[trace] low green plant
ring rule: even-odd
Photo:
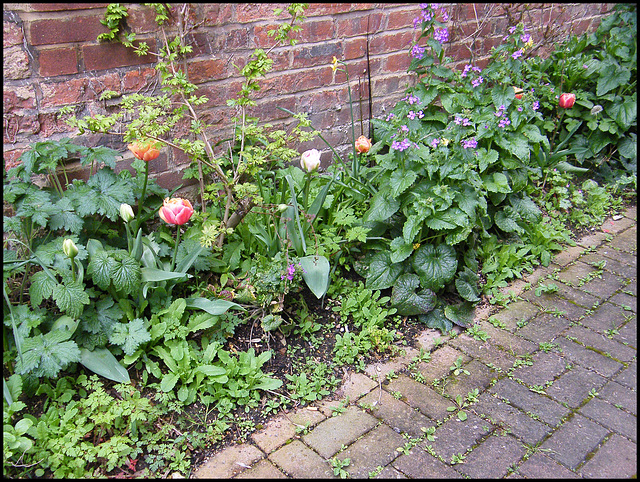
[[[349,466],[351,462],[351,458],[347,458],[340,460],[334,457],[334,458],[330,459],[330,463],[333,470],[333,474],[340,477],[342,479],[348,478],[351,475],[344,469]]]
[[[461,374],[470,375],[469,371],[463,367],[463,357],[461,356],[455,360],[453,365],[450,367],[450,371],[452,372],[454,376],[457,376]]]

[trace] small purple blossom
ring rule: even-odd
[[[523,49],[519,49],[510,56],[514,59],[518,59],[517,58],[521,57],[524,51]]]
[[[482,84],[484,79],[482,78],[484,77],[480,76],[476,79],[472,80],[471,84],[472,84],[473,87],[477,87],[481,84]]]
[[[410,120],[414,120],[416,116],[416,113],[413,111],[409,111],[409,114],[408,112],[407,116]]]
[[[535,111],[539,109],[539,101],[534,101],[532,105],[532,109]]]
[[[425,50],[426,49],[418,45],[414,45],[411,51],[411,56],[419,60],[423,58]]]
[[[475,138],[471,138],[468,140],[463,140],[462,143],[462,147],[466,149],[469,148],[476,148],[478,143],[477,144],[477,140]]]
[[[436,138],[431,141],[430,145],[435,149],[440,142],[440,140]]]
[[[455,115],[454,122],[456,125],[460,125],[462,121],[462,119],[460,117],[456,116]]]
[[[438,42],[442,44],[448,41],[448,35],[449,37],[448,29],[444,28],[439,28],[434,30],[434,39],[438,41]]]
[[[285,278],[290,281],[293,280],[294,275],[296,271],[296,265],[292,264],[288,264],[287,270],[287,274],[280,277],[283,281]],[[300,265],[297,266],[301,269],[300,270],[304,271]]]
[[[470,69],[471,71],[472,65],[470,64],[466,64],[461,75],[462,78],[466,77],[469,71]]]
[[[588,65],[587,64],[583,64],[583,68],[586,69],[588,68]]]
[[[395,119],[395,114],[393,113],[389,113],[389,114],[386,119],[387,122],[391,121],[394,117]]]
[[[410,143],[409,139],[405,138],[403,141],[397,142],[399,141],[394,141],[391,146],[392,149],[400,151],[403,151],[407,149],[411,146],[411,141]]]
[[[474,66],[473,65],[472,70],[478,73],[479,73],[483,70],[482,69],[476,66]]]
[[[523,34],[520,38],[522,42],[526,44],[528,42],[532,39],[531,38],[530,34]]]
[[[523,110],[522,106],[518,106],[517,109],[519,112],[522,112]]]
[[[501,119],[498,124],[500,128],[504,128],[505,126],[510,125],[511,122],[510,121],[506,116],[505,118]]]
[[[404,125],[401,125],[400,128],[401,131],[408,134],[409,130],[408,126]]]
[[[515,26],[513,26],[509,28],[509,34],[513,34],[515,31],[517,27]]]
[[[418,111],[417,115],[419,119],[422,119],[424,116],[424,114],[422,110]]]
[[[406,98],[408,103],[412,106],[415,102],[416,103],[420,102],[420,99],[412,94]]]

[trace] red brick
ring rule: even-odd
[[[271,122],[280,119],[290,118],[292,116],[278,108],[285,108],[295,112],[295,96],[289,96],[287,97],[279,97],[275,99],[266,99],[262,100],[255,106],[249,108],[248,111],[250,117],[256,117],[262,120]]]
[[[55,134],[63,133],[67,134],[76,130],[75,129],[67,125],[63,119],[58,117],[57,113],[40,113],[38,116],[38,120],[40,127],[39,133],[41,138],[48,138]]]
[[[322,42],[329,41],[334,39],[333,30],[333,20],[315,20],[309,19],[302,24],[302,30],[298,33],[298,37],[301,39],[301,42],[308,43]]]
[[[128,48],[118,43],[102,43],[95,45],[83,45],[82,48],[85,70],[101,70],[113,68],[137,65],[151,63],[155,63],[155,57],[150,55],[142,56],[135,55],[133,48]],[[151,51],[155,51],[155,40],[147,40]],[[138,44],[137,40],[134,45]]]
[[[272,20],[279,18],[274,14],[275,4],[255,4],[235,4],[236,12],[236,21],[242,23],[246,23],[255,21]],[[289,14],[283,12],[281,18],[285,19],[287,18],[291,18]]]
[[[148,85],[156,80],[156,70],[153,68],[142,68],[140,69],[126,72],[123,77],[123,87],[126,92],[130,92],[137,91]]]
[[[356,38],[345,39],[343,43],[344,56],[344,60],[349,60],[366,56],[366,46],[367,42],[366,38],[360,37],[354,37]]]
[[[27,148],[20,148],[16,149],[5,150],[3,153],[4,165],[6,171],[21,164],[22,162],[20,159],[21,155],[29,149]]]
[[[421,9],[417,6],[409,10],[410,9],[405,9],[396,11],[392,11],[388,13],[387,19],[387,23],[386,30],[393,30],[405,28],[409,27],[413,27],[413,23],[414,19],[420,15]]]
[[[294,112],[298,111],[301,112],[320,112],[333,109],[342,105],[344,97],[340,96],[342,88],[337,90],[325,90],[313,92],[312,94],[306,96],[300,97],[296,105]]]
[[[5,84],[3,88],[3,109],[4,113],[10,112],[16,109],[34,109],[37,107],[36,102],[35,93],[32,86],[13,86],[9,87]]]
[[[97,77],[93,77],[88,79],[88,87],[99,97],[100,94],[106,90],[114,91],[120,93],[121,93],[122,89],[120,77],[118,73],[110,73],[105,75]]]
[[[352,8],[352,4],[342,3],[311,3],[308,8],[305,12],[305,16],[309,17],[325,15],[334,15],[349,12]]]
[[[45,49],[39,51],[39,72],[41,76],[48,77],[73,74],[78,73],[78,61],[76,47],[61,48]]]
[[[87,91],[88,82],[86,78],[77,78],[66,81],[51,83],[40,83],[43,97],[40,105],[45,108],[50,107],[56,107],[85,101],[91,98]]]
[[[187,69],[190,81],[195,84],[206,82],[213,80],[217,80],[225,78],[229,76],[225,71],[226,62],[221,59],[208,59],[206,60],[202,60],[192,61],[188,63]]]
[[[87,3],[34,3],[29,5],[33,11],[41,12],[56,11],[62,11],[79,10],[101,8],[105,8],[110,4],[106,3],[95,3],[91,4]]]
[[[36,20],[28,23],[28,35],[31,45],[49,45],[72,42],[95,41],[99,34],[108,32],[107,28],[100,23],[102,16],[70,16],[63,18]]]
[[[29,66],[30,64],[28,54],[20,47],[11,47],[3,51],[3,75],[5,79],[12,80],[24,79],[29,77],[31,73]]]
[[[161,173],[156,176],[156,180],[159,186],[169,190],[172,190],[182,185],[182,187],[193,186],[199,182],[195,179],[183,179],[183,171],[173,171],[171,172],[167,172]]]
[[[5,48],[17,45],[22,45],[24,36],[23,35],[21,27],[16,24],[16,23],[5,21],[3,23],[3,48]]]
[[[370,55],[374,55],[397,51],[406,50],[410,47],[414,33],[412,29],[411,30],[401,31],[397,31],[393,33],[378,34],[370,38],[370,47],[369,45]]]
[[[209,3],[205,3],[200,5],[202,9],[202,13],[204,18],[204,26],[220,26],[231,22],[233,13],[236,7],[236,4]]]
[[[369,32],[370,34],[376,32],[380,29],[382,14],[380,13],[371,13],[365,16],[359,15],[354,17],[342,18],[338,18],[336,21],[335,38],[351,37],[365,35]]]
[[[408,52],[402,52],[395,54],[391,54],[386,57],[385,70],[383,70],[387,73],[400,72],[407,72],[408,69],[411,62],[411,57]]]
[[[301,92],[329,85],[332,79],[332,69],[328,67],[325,69],[316,69],[313,75],[302,75],[298,72],[292,73],[284,73],[280,75],[271,77],[265,80],[263,84],[263,92],[266,94],[273,94],[278,95]]]
[[[149,172],[154,174],[161,173],[167,170],[167,154],[161,150],[159,156],[155,159],[149,161]]]
[[[185,45],[192,47],[192,52],[187,54],[187,58],[191,58],[206,54],[210,54],[212,51],[210,47],[209,36],[203,32],[198,33],[192,33],[187,35],[185,39]]]
[[[134,8],[130,7],[128,10],[129,15],[126,20],[126,24],[131,30],[133,32],[137,34],[144,33],[153,32],[159,29],[159,27],[155,20],[156,14],[155,9],[151,7]]]
[[[322,67],[330,65],[333,57],[341,58],[342,51],[340,43],[332,42],[331,43],[311,44],[305,44],[304,46],[296,47],[293,51],[293,67],[297,68],[315,66],[322,66]]]

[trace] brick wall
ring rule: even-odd
[[[111,90],[123,95],[135,92],[154,92],[159,83],[153,56],[139,57],[119,43],[97,42],[96,37],[107,30],[100,22],[106,11],[107,3],[83,4],[7,4],[3,5],[3,65],[4,69],[3,104],[3,151],[6,168],[16,164],[20,155],[34,142],[70,136],[84,145],[105,145],[123,151],[122,169],[131,163],[131,155],[120,137],[113,135],[78,135],[56,115],[62,106],[73,105],[78,116],[113,113],[119,99],[99,100],[102,91]],[[369,94],[371,88],[373,117],[379,117],[392,108],[416,78],[406,72],[410,59],[408,53],[411,42],[418,37],[412,22],[421,9],[418,4],[310,4],[295,47],[278,47],[271,52],[274,68],[261,83],[262,89],[256,95],[258,105],[250,113],[277,126],[289,126],[292,119],[277,107],[308,113],[313,124],[331,144],[344,151],[350,139],[350,114],[345,75],[329,68],[333,56],[346,61],[349,67],[356,118],[356,135],[368,134]],[[242,66],[256,47],[270,47],[273,41],[266,33],[280,21],[272,11],[281,4],[190,4],[188,20],[196,27],[188,38],[195,50],[188,60],[188,77],[210,101],[203,108],[203,117],[210,125],[214,140],[228,136],[232,112],[224,102],[238,92],[242,79],[233,65]],[[571,31],[577,34],[595,29],[603,15],[611,10],[614,4],[447,4],[450,15],[450,39],[446,45],[447,53],[459,65],[472,57],[481,67],[491,47],[499,44],[509,27],[521,20],[533,30],[538,54],[543,56],[555,39]],[[162,45],[162,35],[155,22],[153,9],[139,4],[124,4],[130,9],[126,27],[149,45],[152,52]],[[181,172],[189,161],[177,151],[167,148],[150,167],[163,187],[172,188],[183,182]],[[300,150],[315,147],[323,150],[323,166],[330,160],[330,153],[321,140],[299,147]],[[371,86],[366,77],[368,44]],[[176,15],[182,4],[171,4]]]

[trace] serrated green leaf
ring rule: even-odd
[[[62,283],[57,283],[53,289],[52,296],[60,310],[64,312],[73,318],[78,318],[81,316],[84,309],[84,305],[88,305],[90,302],[89,296],[85,290],[84,285],[79,280]]]
[[[429,244],[425,244],[421,246],[416,251],[412,259],[412,265],[416,274],[420,277],[422,286],[436,292],[445,287],[446,284],[452,280],[456,272],[457,266],[456,252],[454,248],[442,243],[437,246]]]
[[[495,223],[502,231],[507,232],[513,232],[522,233],[524,230],[518,225],[517,221],[513,215],[513,211],[505,209],[496,213],[494,219]]]
[[[94,283],[98,285],[101,289],[106,290],[108,289],[111,283],[111,274],[116,268],[116,261],[111,257],[109,253],[103,250],[96,250],[90,259],[87,270],[87,275],[91,277]]]
[[[31,284],[29,288],[29,293],[31,306],[35,308],[39,306],[43,300],[52,297],[54,287],[59,283],[44,271],[40,271],[33,274],[31,278]]]
[[[80,360],[80,350],[75,342],[67,339],[67,334],[60,330],[56,330],[43,335],[39,334],[30,338],[25,339],[22,345],[23,354],[22,358],[18,357],[16,364],[16,373],[21,374],[31,373],[37,377],[43,376],[52,378],[57,376],[61,370],[65,369],[69,364]]]
[[[404,237],[400,236],[393,239],[390,246],[391,248],[391,256],[390,258],[392,263],[398,263],[403,261],[411,255],[413,251],[413,244],[405,241]]]
[[[435,295],[431,290],[427,289],[416,292],[420,285],[420,280],[418,276],[412,273],[408,273],[400,276],[396,281],[393,287],[391,298],[391,306],[396,308],[399,315],[408,316],[426,314],[434,308],[436,299]]]
[[[415,181],[417,177],[416,172],[411,170],[407,171],[399,170],[395,170],[391,175],[389,182],[389,186],[391,191],[391,196],[396,198],[407,190]]]
[[[371,206],[364,216],[364,221],[385,221],[390,217],[397,212],[400,207],[400,201],[394,198],[387,192],[381,190],[376,193],[371,200]]]
[[[511,189],[509,185],[508,180],[505,174],[498,172],[496,172],[491,175],[482,176],[482,180],[485,187],[489,192],[498,193],[510,193]]]
[[[606,94],[616,88],[629,82],[631,73],[630,70],[620,66],[616,61],[612,60],[608,62],[604,62],[600,69],[600,75],[597,82],[596,91],[596,96],[600,97]]]
[[[150,340],[151,338],[149,333],[145,327],[143,319],[137,318],[127,323],[116,323],[114,326],[109,338],[110,343],[120,346],[123,350],[125,354],[131,356],[140,345]]]
[[[461,297],[466,300],[472,302],[476,302],[480,300],[479,296],[478,280],[478,276],[466,266],[463,271],[459,272],[455,282],[456,288]]]
[[[400,275],[403,269],[401,263],[394,263],[391,261],[390,252],[382,251],[373,256],[369,265],[366,278],[366,287],[372,290],[379,290],[391,287]]]
[[[123,251],[115,260],[114,264],[110,271],[111,280],[116,290],[124,292],[126,294],[133,294],[140,288],[141,280],[141,270],[140,263],[137,261],[127,253]]]
[[[535,224],[541,221],[542,215],[540,209],[531,198],[526,195],[520,197],[512,195],[509,200],[514,209],[520,217],[528,223]]]

